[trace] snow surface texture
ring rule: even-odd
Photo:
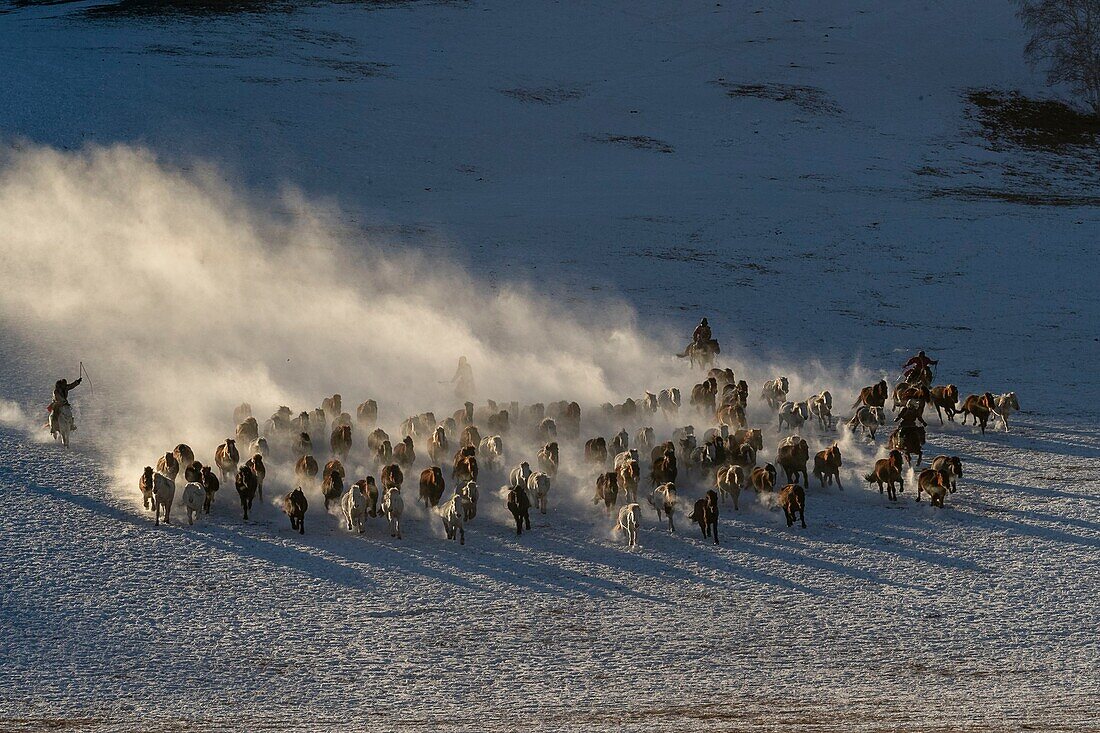
[[[16,145],[0,167],[0,314],[6,346],[0,373],[0,562],[0,728],[178,729],[451,728],[924,730],[1089,729],[1098,683],[1098,522],[1096,208],[1010,204],[981,193],[1015,186],[1074,196],[1098,185],[1069,172],[1021,180],[1013,170],[1050,171],[1051,160],[987,148],[967,125],[961,91],[973,87],[1035,87],[1037,77],[1020,62],[1021,34],[1007,2],[859,5],[849,1],[747,8],[733,4],[317,4],[291,13],[102,14],[79,2],[0,14],[0,61],[12,79],[0,129]],[[231,485],[196,525],[153,528],[135,489],[140,467],[183,439],[206,461],[231,428],[230,408],[247,398],[261,419],[282,402],[303,410],[339,390],[347,407],[374,396],[390,434],[408,413],[455,408],[445,385],[458,353],[470,354],[484,397],[584,401],[586,437],[618,428],[595,417],[597,403],[692,383],[685,364],[666,357],[701,313],[709,315],[729,364],[751,382],[750,422],[767,428],[765,460],[775,452],[774,420],[755,398],[762,380],[786,373],[797,399],[830,387],[839,407],[918,347],[930,350],[963,393],[1015,389],[1025,410],[1008,434],[932,424],[928,454],[960,454],[967,471],[944,511],[913,503],[912,486],[892,505],[861,480],[879,448],[843,437],[845,490],[809,488],[806,530],[787,527],[770,503],[745,496],[740,514],[723,506],[721,547],[702,541],[683,517],[669,537],[646,506],[640,549],[628,551],[597,508],[574,445],[535,530],[516,539],[491,475],[464,548],[445,541],[438,521],[412,505],[399,543],[375,519],[363,537],[347,534],[314,494],[301,538],[271,502],[289,487],[289,467],[277,465],[253,522],[241,523]],[[69,453],[43,441],[37,426],[48,385],[84,358],[93,379],[73,394],[81,427]],[[837,436],[803,430],[815,452]],[[702,421],[685,409],[658,429]],[[509,443],[508,465],[532,455]],[[42,297],[47,283],[65,283],[64,294]]]

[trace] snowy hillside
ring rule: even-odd
[[[1020,56],[1025,39],[1010,2],[624,3],[455,2],[121,3],[0,3],[0,62],[7,80],[0,116],[0,505],[0,730],[447,729],[475,730],[1090,730],[1100,681],[1097,490],[1100,485],[1096,144],[1043,150],[992,139],[967,97],[976,89],[1049,94]],[[246,399],[261,421],[282,403],[301,411],[340,391],[347,408],[374,397],[391,436],[409,414],[458,408],[449,381],[460,353],[471,359],[482,399],[582,402],[581,441],[563,440],[563,471],[532,531],[516,538],[498,489],[507,476],[490,470],[464,546],[445,541],[439,519],[413,503],[424,448],[408,477],[404,539],[392,539],[379,518],[357,537],[312,489],[305,536],[292,532],[276,501],[295,484],[290,464],[274,461],[265,500],[244,523],[230,481],[207,516],[156,528],[136,489],[140,469],[183,440],[206,462],[233,428],[232,408]],[[675,426],[712,424],[686,404],[698,373],[671,356],[703,314],[724,346],[721,362],[750,383],[749,424],[765,430],[760,463],[775,458],[776,416],[757,397],[764,379],[788,375],[796,400],[829,388],[844,418],[857,392],[924,347],[963,394],[1016,391],[1023,408],[1008,433],[930,421],[925,456],[960,455],[966,472],[943,510],[914,502],[913,473],[895,504],[862,479],[886,448],[840,431],[803,428],[812,452],[840,442],[844,491],[809,482],[805,528],[788,527],[770,495],[743,494],[740,511],[722,506],[720,547],[703,540],[682,513],[670,536],[645,504],[640,547],[630,551],[592,500],[594,477],[581,463],[582,439],[651,423],[663,441]],[[50,385],[83,361],[91,377],[72,394],[79,427],[67,452],[39,429]],[[605,418],[598,406],[676,385],[685,393],[679,417]],[[535,442],[506,436],[506,465],[534,459]],[[348,473],[373,473],[361,432]],[[679,488],[688,506],[708,487],[687,479]]]

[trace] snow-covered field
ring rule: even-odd
[[[1097,178],[1085,151],[1053,153],[990,145],[967,115],[969,88],[1042,89],[1019,55],[1024,41],[1010,2],[810,3],[316,3],[264,13],[252,2],[182,13],[131,0],[106,13],[94,3],[0,4],[0,135],[7,147],[0,175],[0,730],[410,729],[537,730],[1091,730],[1100,686],[1098,344]],[[845,409],[858,389],[926,347],[962,393],[1016,390],[1024,410],[1008,433],[931,422],[929,452],[961,455],[967,473],[943,510],[915,503],[912,487],[892,504],[861,480],[883,448],[842,436],[845,490],[809,488],[806,529],[786,527],[780,511],[751,495],[723,512],[718,548],[681,517],[673,537],[646,511],[640,549],[629,551],[591,500],[591,482],[571,445],[547,515],[517,539],[490,475],[464,547],[444,541],[438,520],[411,506],[402,541],[391,540],[378,519],[355,537],[313,495],[305,537],[293,532],[271,498],[289,487],[289,467],[276,465],[268,502],[242,523],[229,485],[208,518],[154,528],[135,491],[139,467],[183,439],[207,462],[242,398],[263,418],[282,402],[303,410],[338,390],[348,406],[374,396],[392,435],[408,413],[455,409],[445,384],[459,352],[471,355],[483,396],[522,400],[581,399],[587,437],[618,427],[597,417],[599,404],[675,384],[685,390],[699,377],[670,356],[700,315],[709,315],[726,362],[751,383],[750,422],[766,428],[765,459],[775,452],[774,418],[756,398],[762,380],[787,373],[799,399],[828,386]],[[35,430],[49,384],[83,358],[93,380],[73,393],[81,428],[66,452]],[[839,436],[804,430],[814,452]],[[704,422],[685,406],[682,418],[657,427]],[[532,455],[512,440],[509,465]]]

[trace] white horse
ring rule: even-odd
[[[528,462],[524,461],[510,471],[509,478],[509,487],[527,487],[529,479],[533,472]]]
[[[777,410],[786,399],[789,389],[789,383],[787,377],[781,376],[775,379],[769,380],[764,383],[761,396],[773,410]]]
[[[162,509],[163,511],[165,524],[170,524],[170,512],[174,498],[175,484],[170,478],[160,473],[154,473],[152,497],[155,514],[155,524],[159,526]]]
[[[193,525],[195,516],[202,511],[205,501],[205,491],[202,485],[196,482],[188,482],[184,488],[181,497],[181,503],[184,509],[187,514],[188,524]]]
[[[1006,433],[1009,429],[1008,418],[1013,411],[1019,411],[1020,409],[1015,392],[1009,392],[994,397],[994,403],[992,413],[1003,422]]]
[[[404,507],[404,504],[400,489],[396,487],[391,487],[386,490],[382,503],[381,509],[389,523],[391,533],[391,537],[402,538],[400,526],[400,522]]]
[[[538,506],[540,513],[546,514],[547,506],[547,498],[551,483],[548,475],[543,472],[533,472],[528,479],[527,484],[528,495],[534,498],[533,503]]]
[[[817,418],[820,422],[823,429],[832,428],[833,418],[831,411],[832,405],[832,398],[831,393],[827,390],[811,397],[808,401],[810,415]]]
[[[662,514],[666,515],[669,523],[669,531],[674,532],[673,514],[676,508],[678,501],[676,489],[674,483],[664,483],[654,489],[647,497],[648,503],[656,510],[657,514],[658,520],[662,519]]]
[[[631,503],[620,508],[616,526],[616,531],[625,531],[627,538],[628,546],[633,547],[637,545],[638,528],[641,520],[641,512],[639,504],[635,503]]]
[[[499,435],[491,435],[482,439],[478,447],[478,456],[483,462],[486,468],[498,468],[503,460],[503,438]]]
[[[69,447],[69,437],[74,427],[74,423],[70,404],[64,403],[59,405],[55,403],[49,413],[49,428],[52,436],[55,440],[60,436],[64,446]]]
[[[341,509],[345,519],[348,531],[354,529],[362,535],[367,511],[367,502],[362,485],[357,483],[352,485],[349,489],[341,498]]]
[[[462,493],[456,492],[452,497],[438,506],[436,510],[440,516],[448,539],[452,540],[456,538],[456,533],[461,545],[464,544],[464,516],[466,512],[466,498]]]
[[[628,449],[616,454],[614,460],[614,469],[617,471],[624,464],[628,461],[632,460],[639,461],[639,451],[636,449]]]
[[[874,441],[876,431],[880,426],[885,425],[885,415],[882,407],[871,407],[864,405],[857,409],[854,415],[846,424],[853,432],[861,428],[869,434],[871,440]]]
[[[784,422],[793,430],[797,430],[809,419],[809,408],[807,402],[796,402],[785,401],[780,406],[778,412],[778,429],[782,429]]]

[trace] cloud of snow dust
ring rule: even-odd
[[[565,307],[520,282],[492,288],[456,266],[386,242],[353,235],[298,195],[288,192],[276,206],[259,205],[240,196],[211,166],[169,166],[145,149],[121,145],[70,152],[24,145],[8,150],[0,161],[0,258],[0,325],[7,333],[39,347],[27,370],[83,361],[94,381],[72,395],[87,428],[76,435],[111,456],[119,486],[129,493],[141,469],[180,441],[190,444],[201,461],[210,464],[215,446],[233,433],[232,407],[248,401],[260,423],[281,404],[297,412],[317,407],[324,396],[340,392],[346,412],[368,397],[380,402],[380,423],[394,435],[405,416],[433,409],[440,420],[461,406],[449,382],[461,354],[470,358],[481,399],[529,403],[564,399],[580,401],[584,412],[582,436],[609,435],[621,425],[600,413],[599,405],[675,385],[683,390],[684,407],[676,419],[641,414],[627,430],[652,423],[663,440],[669,427],[694,422],[700,436],[709,422],[687,405],[691,384],[702,377],[669,355],[675,345],[668,337],[640,328],[629,306],[604,302],[588,313]],[[834,391],[836,413],[846,412],[852,388],[870,379],[861,369],[840,376],[816,365],[759,366],[737,354],[723,356],[751,386],[750,415],[755,425],[775,419],[756,399],[762,380],[783,373],[791,379],[791,395],[802,399],[826,387]],[[517,451],[519,439],[512,439],[506,461],[534,460],[534,440]],[[592,489],[579,467],[574,500],[591,505]],[[0,421],[24,421],[18,405],[0,402]],[[57,377],[76,378],[75,369],[65,374],[41,373],[44,396]],[[563,440],[563,459],[579,460],[576,447]]]

